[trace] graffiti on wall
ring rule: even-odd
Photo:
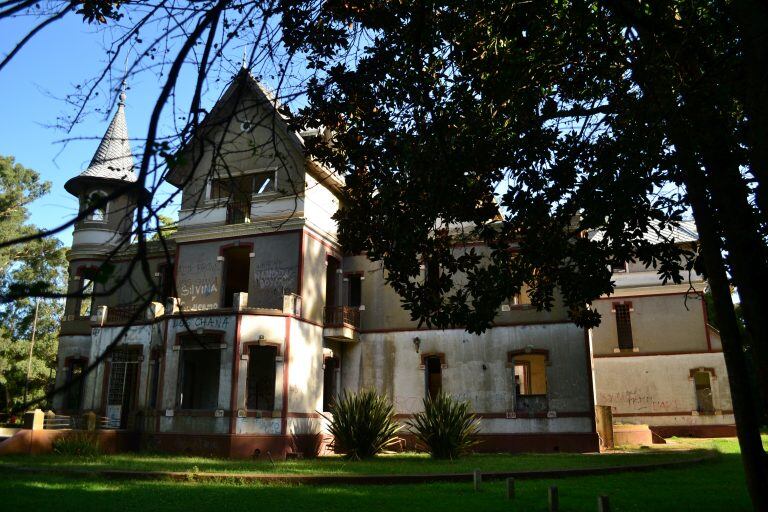
[[[225,330],[229,324],[230,316],[215,316],[213,317],[192,317],[184,319],[174,319],[172,325],[173,329],[176,331],[184,330],[188,328],[193,329],[220,330]]]
[[[221,286],[221,266],[215,258],[216,253],[209,249],[207,254],[202,254],[200,250],[185,249],[182,255],[183,260],[179,265],[177,271],[177,286],[181,301],[187,311],[195,311],[215,309],[219,307],[219,290]]]
[[[298,274],[299,236],[293,233],[265,237],[258,240],[254,249],[254,255],[251,261],[251,281],[249,291],[249,301],[254,307],[275,308],[280,309],[283,305],[283,295],[298,292]]]
[[[667,400],[659,399],[656,395],[655,390],[647,386],[645,387],[638,387],[626,390],[604,393],[600,393],[598,397],[598,405],[609,405],[621,411],[663,411],[676,410],[679,406],[677,400]]]

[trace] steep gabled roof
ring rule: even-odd
[[[131,150],[125,114],[125,93],[121,92],[117,109],[89,165],[83,172],[67,181],[64,188],[73,195],[77,195],[82,184],[87,181],[92,183],[101,180],[112,182],[134,183],[138,180],[134,170],[134,158]]]
[[[262,106],[275,114],[276,127],[285,131],[289,140],[299,152],[304,153],[304,139],[302,135],[311,136],[315,134],[308,132],[301,133],[291,130],[288,125],[289,118],[280,108],[280,104],[275,94],[264,87],[250,72],[247,68],[241,68],[239,72],[235,75],[225,91],[211,110],[206,115],[198,127],[198,133],[202,133],[223,116],[227,115],[226,107],[241,86],[254,95]],[[337,192],[343,184],[343,180],[336,174],[319,163],[310,159],[306,159],[308,164],[307,169],[314,177]],[[188,174],[192,169],[181,165],[167,174],[165,180],[178,187],[182,185]],[[199,134],[194,134],[189,142],[176,153],[181,155],[191,147]]]
[[[694,220],[681,221],[676,227],[668,223],[663,229],[656,227],[643,234],[643,238],[650,243],[655,244],[673,240],[677,243],[697,242],[698,236]],[[604,232],[600,230],[590,231],[589,238],[594,241],[601,241],[604,236]]]

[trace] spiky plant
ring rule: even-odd
[[[373,390],[363,390],[356,393],[345,393],[331,404],[330,411],[332,415],[329,419],[329,431],[333,436],[332,446],[335,452],[344,454],[347,458],[355,460],[370,458],[381,452],[386,450],[400,441],[397,435],[401,428],[400,424],[395,420],[394,407],[389,399]]]
[[[470,410],[470,405],[468,401],[459,401],[441,392],[434,399],[430,398],[424,399],[424,411],[418,413],[407,423],[410,431],[417,438],[417,443],[435,458],[446,459],[454,459],[470,451],[479,442],[476,437],[479,431],[479,420]]]

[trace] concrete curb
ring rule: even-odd
[[[11,465],[0,465],[0,473],[8,470],[25,473],[76,476],[98,476],[109,479],[138,480],[152,480],[161,479],[177,481],[212,482],[229,482],[306,485],[388,485],[442,482],[473,482],[473,473],[376,474],[368,475],[309,475],[287,474],[249,473],[183,472],[118,470],[93,470],[69,468],[53,468],[27,467]],[[602,475],[676,468],[711,461],[717,459],[717,452],[712,452],[701,456],[687,459],[629,465],[582,468],[536,470],[524,471],[482,472],[483,481],[511,478],[522,479],[565,478],[569,477]]]

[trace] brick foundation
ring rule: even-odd
[[[693,437],[706,438],[729,437],[736,437],[736,429],[735,425],[690,425],[670,426],[665,425],[661,426],[650,426],[651,430],[656,434],[664,438],[673,437]]]

